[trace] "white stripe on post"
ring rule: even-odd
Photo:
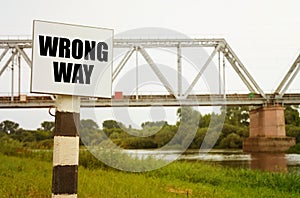
[[[79,151],[79,138],[78,136],[74,138],[75,137],[55,136],[54,138],[54,142],[53,161],[53,166],[62,165],[78,165],[78,162],[79,152],[76,151]]]
[[[76,96],[58,95],[56,97],[56,107],[57,111],[62,112],[80,113],[80,98]]]

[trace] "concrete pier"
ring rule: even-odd
[[[250,121],[249,134],[249,138],[244,139],[243,144],[243,150],[246,152],[284,152],[296,143],[295,138],[287,137],[286,135],[285,126],[284,107],[279,105],[275,106],[267,106],[263,107],[250,111]]]

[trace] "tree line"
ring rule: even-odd
[[[198,149],[204,146],[218,148],[242,148],[242,144],[243,138],[249,137],[249,107],[229,107],[221,109],[220,113],[202,114],[190,107],[182,107],[177,110],[177,114],[178,120],[176,124],[172,125],[164,121],[160,121],[152,122],[148,121],[141,124],[141,129],[136,129],[115,120],[105,120],[102,124],[102,128],[94,121],[90,119],[82,119],[80,122],[80,130],[81,145],[91,146],[96,145],[108,145],[111,141],[122,148],[129,149],[142,149],[159,148],[167,145],[171,148],[178,148],[187,145],[192,149]],[[45,149],[50,149],[53,145],[53,135],[55,124],[50,121],[44,121],[38,129],[34,130],[28,130],[20,128],[18,123],[7,120],[0,123],[0,144],[4,145],[9,142],[30,148]],[[285,106],[285,119],[287,136],[295,137],[297,142],[300,143],[300,119],[298,110],[292,106]]]

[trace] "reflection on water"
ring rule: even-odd
[[[288,167],[287,160],[284,153],[252,153],[251,156],[251,161],[250,165],[251,169],[255,169],[268,171],[277,172],[286,172],[288,171]]]
[[[181,160],[200,161],[226,166],[240,168],[248,168],[262,170],[266,171],[285,172],[296,172],[300,174],[300,154],[268,153],[245,153],[241,150],[225,150],[213,149],[209,151],[189,150],[184,153],[180,155],[181,152],[174,150],[168,150],[163,152],[154,150],[127,150],[126,152],[132,155],[139,157],[144,158],[148,156],[152,156],[158,158],[172,161],[177,159]]]

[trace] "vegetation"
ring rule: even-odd
[[[300,143],[299,143],[294,146],[290,148],[289,149],[287,152],[290,153],[300,154]]]
[[[168,166],[154,171],[143,173],[128,173],[107,168],[108,169],[79,166],[78,197],[116,197],[120,198],[135,197],[158,197],[225,197],[300,197],[300,176],[295,174],[273,173],[261,172],[241,169],[221,168],[217,166],[209,165],[201,163],[175,162]],[[0,153],[0,193],[2,197],[49,197],[51,194],[51,184],[52,162],[42,161],[33,158],[29,159],[4,155]]]
[[[142,173],[129,173],[116,170],[98,160],[89,152],[81,149],[79,162],[78,193],[79,197],[154,197],[268,197],[300,197],[300,175],[296,173],[272,173],[241,169],[226,168],[200,162],[196,163],[177,161],[160,169]],[[108,138],[123,148],[155,148],[163,146],[172,139],[171,146],[188,143],[190,138],[185,132],[195,129],[195,136],[191,140],[190,148],[198,148],[202,145],[209,145],[216,134],[218,136],[215,148],[241,148],[243,138],[248,136],[248,110],[237,106],[223,110],[222,115],[214,114],[202,115],[190,108],[178,110],[178,123],[171,125],[163,121],[159,122],[148,122],[142,123],[142,129],[133,129],[113,120],[108,120],[103,123],[102,129],[92,120],[81,120],[81,127],[80,132],[82,144],[84,143],[88,146],[99,145],[109,145]],[[54,122],[43,122],[38,130],[27,130],[19,128],[19,124],[9,121],[2,121],[0,125],[0,197],[49,197],[51,193],[52,153],[50,149],[53,143]],[[286,109],[287,134],[296,138],[298,143],[300,140],[299,130],[300,126],[298,111],[291,107]],[[123,155],[119,160],[126,163],[127,168],[147,165],[146,169],[151,168],[152,164],[158,162],[150,158],[142,163]],[[218,121],[226,114],[224,125]],[[299,143],[294,148],[293,153],[300,150]],[[208,129],[210,135],[206,136]],[[108,156],[109,152],[103,155]]]
[[[102,124],[102,129],[91,119],[81,120],[80,136],[81,138],[81,145],[91,146],[100,144],[105,145],[108,140],[112,141],[117,145],[123,148],[130,149],[140,149],[159,148],[166,145],[171,148],[178,148],[182,146],[188,146],[192,149],[213,145],[216,148],[242,148],[242,139],[248,137],[249,115],[249,107],[228,107],[219,114],[208,114],[204,115],[190,108],[186,107],[184,108],[179,108],[177,113],[178,117],[178,122],[174,125],[169,125],[166,121],[150,122],[145,122],[141,124],[142,129],[135,129],[130,126],[126,127],[124,124],[114,120],[105,120]],[[17,144],[21,144],[27,148],[42,149],[48,149],[52,147],[53,143],[53,139],[54,123],[47,121],[41,123],[41,127],[36,130],[27,130],[19,128],[19,124],[7,120],[0,123],[0,141],[13,141]],[[300,144],[300,119],[298,110],[291,106],[287,106],[285,110],[286,131],[288,136],[296,138],[296,142]]]

